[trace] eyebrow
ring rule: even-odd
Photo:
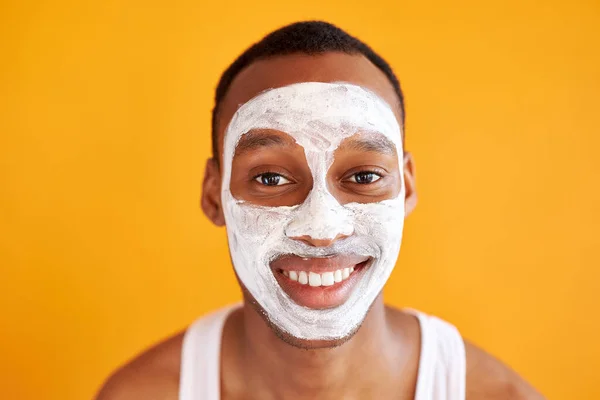
[[[261,148],[278,147],[287,147],[296,143],[291,137],[279,135],[266,130],[251,130],[247,133],[242,135],[236,147],[235,152],[236,156]],[[384,136],[372,136],[370,135],[366,137],[352,138],[344,142],[339,148],[342,149],[366,152],[372,152],[390,155],[396,154],[396,146],[391,140]]]
[[[235,155],[240,155],[259,148],[270,147],[285,147],[290,146],[294,143],[293,139],[276,134],[272,132],[259,130],[251,130],[240,138],[235,150]]]
[[[340,148],[344,149],[360,151],[367,152],[373,152],[380,153],[388,155],[392,155],[396,154],[396,146],[391,140],[384,136],[375,137],[353,138],[343,143]]]

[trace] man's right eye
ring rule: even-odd
[[[256,176],[254,180],[263,185],[268,186],[281,186],[292,182],[281,175],[276,173],[264,173]]]

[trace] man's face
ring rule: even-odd
[[[336,54],[321,56],[286,56],[253,64],[237,77],[223,103],[218,126],[223,129],[220,192],[219,203],[226,223],[232,260],[239,280],[280,335],[303,341],[342,341],[356,331],[391,273],[399,253],[405,209],[406,192],[401,131],[395,94],[381,72],[362,57]],[[287,70],[270,64],[287,63]],[[302,63],[292,61],[298,57]]]

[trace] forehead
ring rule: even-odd
[[[221,103],[216,126],[218,137],[218,147],[222,156],[224,131],[238,108],[265,90],[282,87],[303,82],[345,82],[363,87],[373,92],[386,102],[392,110],[399,125],[401,120],[399,101],[392,85],[383,72],[362,55],[352,55],[341,53],[326,53],[321,55],[313,55],[297,54],[282,56],[256,61],[240,72],[233,81],[226,95]]]
[[[334,151],[344,139],[355,135],[360,132],[386,136],[398,145],[401,137],[399,125],[389,105],[374,93],[360,86],[344,83],[303,82],[287,86],[268,90],[242,105],[231,120],[225,135],[226,151],[236,144],[238,138],[254,129],[272,129],[290,134],[302,147],[311,152]]]

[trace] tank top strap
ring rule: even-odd
[[[434,316],[430,316],[415,310],[406,310],[418,318],[421,330],[421,351],[415,400],[465,400],[466,384],[466,358],[464,342],[456,327]]]
[[[197,320],[189,327],[184,336],[182,347],[179,396],[179,400],[220,400],[220,355],[223,326],[227,317],[234,309],[239,308],[238,304],[225,307]]]

